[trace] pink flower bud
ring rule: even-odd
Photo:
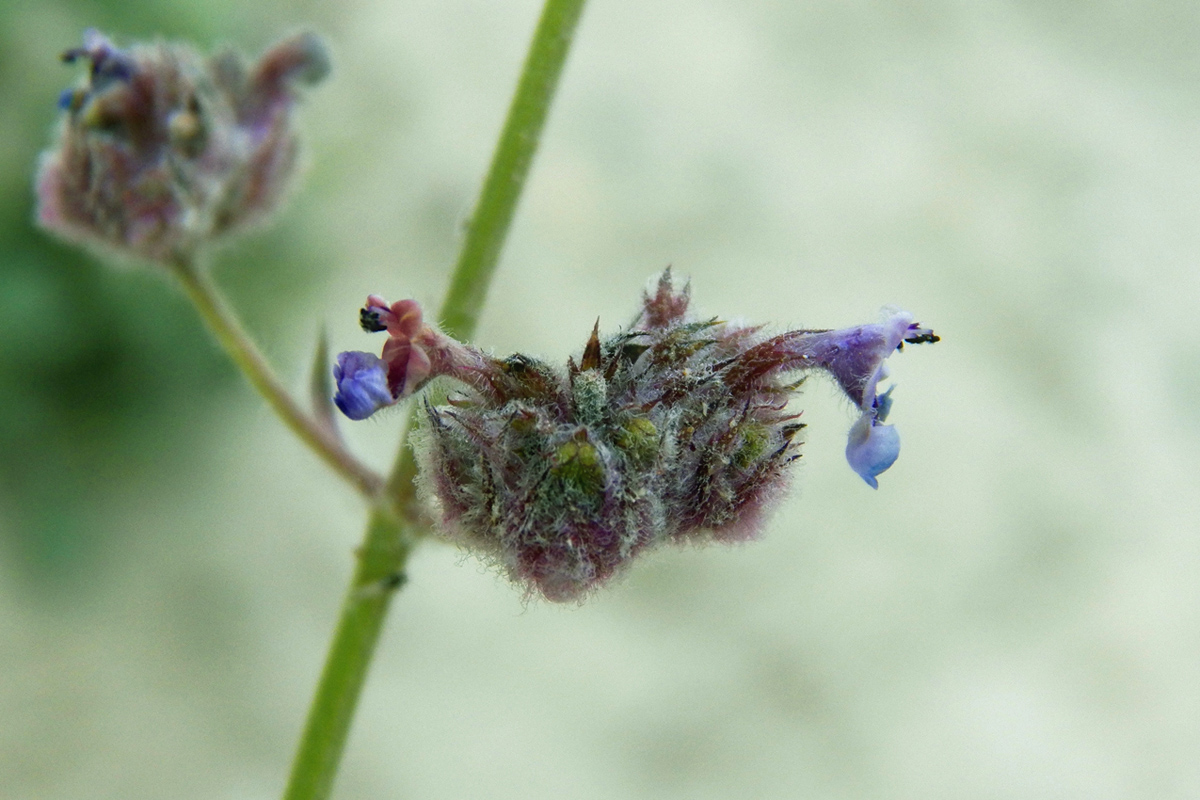
[[[422,309],[416,300],[406,299],[390,305],[381,297],[371,295],[360,312],[360,324],[366,332],[387,332],[389,336],[383,347],[380,358],[354,351],[342,353],[334,370],[336,393],[334,402],[351,419],[361,419],[412,394],[433,377],[449,374],[472,386],[487,379],[482,376],[487,359],[474,348],[460,344],[424,322]],[[346,369],[346,364],[363,365],[372,371],[365,373]],[[387,394],[382,394],[375,389],[379,380],[386,380]]]

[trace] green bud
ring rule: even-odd
[[[604,466],[598,450],[584,438],[574,438],[560,445],[554,454],[551,473],[569,493],[591,497],[596,497],[602,492],[605,482]]]
[[[651,420],[645,417],[633,417],[625,422],[617,431],[614,440],[618,447],[636,464],[646,464],[653,460],[659,448],[658,430]]]
[[[770,437],[770,431],[765,425],[755,422],[744,422],[741,426],[741,440],[737,448],[732,455],[731,460],[732,465],[739,469],[745,469],[759,460],[766,452]]]

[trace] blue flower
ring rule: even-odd
[[[857,473],[873,488],[878,488],[877,476],[891,467],[898,457],[900,448],[900,438],[895,426],[880,424],[881,415],[869,411],[863,413],[850,430],[846,450],[846,458],[853,470]]]
[[[387,383],[387,365],[383,360],[373,354],[357,351],[339,353],[333,374],[337,389],[334,399],[335,405],[351,420],[361,420],[370,416],[381,407],[392,405],[395,401]]]
[[[936,342],[939,338],[930,330],[922,327],[912,321],[912,315],[903,311],[885,312],[884,320],[880,323],[855,329],[842,342],[844,349],[828,366],[847,394],[859,404],[862,413],[849,432],[846,453],[848,464],[873,488],[878,488],[877,476],[891,467],[899,455],[900,437],[894,426],[884,424],[892,405],[891,395],[894,385],[878,393],[878,383],[888,377],[889,372],[886,360],[891,354],[903,348],[904,343]]]
[[[889,374],[886,360],[906,343],[913,344],[937,342],[939,338],[932,331],[913,322],[912,315],[905,311],[885,310],[883,320],[878,323],[831,331],[802,331],[780,337],[788,340],[786,348],[786,365],[795,368],[821,367],[829,372],[849,398],[860,408],[861,415],[849,432],[846,454],[850,466],[873,488],[878,488],[877,476],[888,469],[898,457],[900,446],[899,434],[892,426],[883,424],[892,405],[892,387],[880,393],[879,385]]]

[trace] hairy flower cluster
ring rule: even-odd
[[[64,62],[86,61],[90,69],[81,85],[63,92],[59,104],[64,113],[55,147],[43,155],[36,184],[39,223],[70,240],[161,263],[192,253],[199,245],[262,219],[278,206],[296,164],[297,144],[292,118],[298,86],[318,83],[328,72],[328,54],[317,36],[304,33],[279,41],[250,66],[229,49],[206,59],[184,45],[159,43],[121,49],[93,29],[84,34],[83,46],[63,53]]]
[[[358,420],[417,391],[428,379],[444,374],[461,384],[443,406],[426,405],[417,445],[424,494],[436,501],[448,536],[498,564],[511,578],[553,601],[577,600],[616,574],[639,552],[665,542],[737,541],[753,536],[769,506],[786,485],[789,464],[799,457],[801,423],[787,405],[810,369],[829,373],[861,411],[846,448],[850,465],[872,486],[899,454],[899,437],[886,420],[891,393],[878,391],[888,356],[906,343],[936,342],[938,338],[903,312],[888,313],[881,322],[840,330],[797,330],[769,337],[758,328],[689,315],[689,288],[676,291],[668,269],[644,298],[642,309],[628,329],[601,339],[597,325],[577,361],[570,358],[565,371],[521,354],[499,359],[453,340],[424,323],[415,300],[389,305],[374,295],[360,314],[364,329],[390,333],[381,357],[355,352],[340,354],[335,372],[338,408]]]

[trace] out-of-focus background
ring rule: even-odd
[[[893,358],[902,456],[874,493],[845,465],[841,447],[854,413],[829,385],[814,381],[802,399],[810,434],[793,492],[758,542],[737,548],[657,552],[583,607],[523,604],[519,592],[448,546],[423,546],[388,623],[337,785],[337,798],[996,798],[1194,798],[1200,795],[1200,422],[1200,344],[1194,332],[1200,293],[1200,6],[1192,2],[1090,2],[591,0],[478,335],[486,345],[562,359],[580,348],[597,315],[608,328],[628,321],[646,278],[668,264],[691,279],[699,310],[782,325],[838,326],[871,320],[884,303],[909,308],[945,338]],[[318,328],[327,324],[335,350],[376,348],[355,323],[367,292],[438,302],[539,9],[535,0],[101,2],[0,3],[0,798],[270,798],[279,794],[362,529],[361,503],[288,435],[219,355],[170,284],[149,270],[111,268],[32,229],[30,179],[37,153],[49,140],[58,92],[78,77],[56,57],[92,25],[125,42],[158,34],[255,51],[301,24],[330,38],[337,70],[303,105],[310,169],[278,223],[221,252],[216,274],[287,378],[300,388]],[[401,415],[344,426],[355,448],[382,469],[391,459]]]

